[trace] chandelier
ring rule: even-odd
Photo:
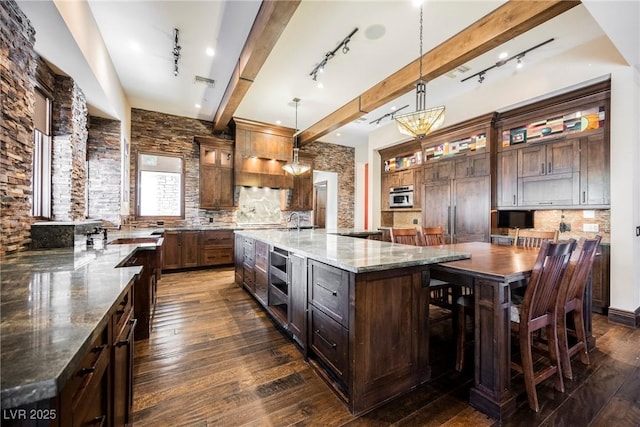
[[[293,101],[295,104],[296,113],[295,118],[295,133],[293,137],[293,162],[283,165],[282,168],[285,172],[295,176],[301,175],[305,173],[310,170],[310,165],[303,164],[299,162],[299,156],[298,154],[299,150],[297,146],[297,134],[298,130],[297,119],[297,112],[298,104],[300,100],[299,98],[294,98]]]
[[[441,106],[427,109],[425,108],[426,98],[426,83],[422,80],[423,16],[422,4],[420,7],[420,48],[419,79],[416,88],[416,112],[395,116],[398,129],[401,133],[418,138],[422,138],[443,124],[445,107]]]

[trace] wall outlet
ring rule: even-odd
[[[583,231],[586,232],[599,232],[599,225],[597,224],[583,224]]]
[[[209,223],[213,223],[213,217],[209,217]]]
[[[591,219],[595,218],[595,211],[593,210],[583,210],[583,218],[587,219]]]
[[[416,218],[413,219],[413,224],[418,224],[418,219]]]

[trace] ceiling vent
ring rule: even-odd
[[[446,72],[446,76],[450,78],[455,79],[458,77],[458,74],[463,74],[469,71],[471,69],[467,66],[463,65],[457,67],[453,70],[447,73]]]
[[[208,86],[209,87],[214,87],[215,85],[215,80],[196,75],[194,81],[194,83],[202,83]]]

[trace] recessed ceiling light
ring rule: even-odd
[[[201,108],[201,105],[196,103],[195,106],[195,108],[199,108],[197,109]]]
[[[423,2],[422,0],[412,0],[412,2],[413,6],[417,8],[421,6],[422,6]]]
[[[209,47],[207,47],[206,50],[206,55],[209,56],[213,57],[215,54],[215,52],[213,48]]]
[[[504,59],[508,57],[508,52],[503,52],[499,54],[499,59]]]
[[[130,47],[133,51],[140,52],[142,49],[139,43],[135,42],[131,42],[130,45]]]
[[[393,111],[397,110],[396,109],[396,106],[392,106],[391,109]]]
[[[324,88],[324,85],[320,82],[318,82],[317,87],[320,89]]]
[[[281,124],[281,120],[276,120],[276,124],[279,125]]]
[[[342,135],[340,133],[336,133],[336,136],[339,137]]]

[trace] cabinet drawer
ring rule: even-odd
[[[321,311],[314,307],[310,307],[310,315],[309,344],[313,352],[332,370],[334,375],[340,379],[345,385],[348,381],[348,331],[338,323],[326,315]]]
[[[267,243],[259,241],[255,241],[255,267],[259,267],[265,271],[267,270],[268,262],[269,250],[269,246]]]
[[[252,268],[244,264],[243,269],[243,281],[246,287],[248,287],[253,293],[255,290],[255,270]]]
[[[208,247],[203,249],[201,253],[202,259],[201,265],[210,265],[229,264],[233,262],[233,253],[231,248]]]
[[[321,263],[312,260],[310,264],[311,270],[311,282],[309,286],[309,301],[343,326],[348,327],[348,310],[349,278],[348,273],[337,268]]]
[[[133,287],[130,287],[126,294],[125,294],[117,304],[113,313],[112,319],[113,333],[114,335],[118,335],[126,325],[127,321],[131,317],[132,313],[133,305]]]
[[[87,419],[87,413],[91,414],[90,418],[97,418],[106,413],[106,397],[104,387],[107,383],[105,375],[110,359],[108,330],[106,326],[103,331],[92,343],[88,351],[66,384],[61,394],[63,411],[67,411],[71,418],[67,425],[80,425],[82,420]]]
[[[207,231],[203,231],[201,235],[201,240],[200,244],[204,246],[220,246],[229,247],[229,248],[233,246],[233,231],[222,231],[218,230],[214,231],[209,230]]]

